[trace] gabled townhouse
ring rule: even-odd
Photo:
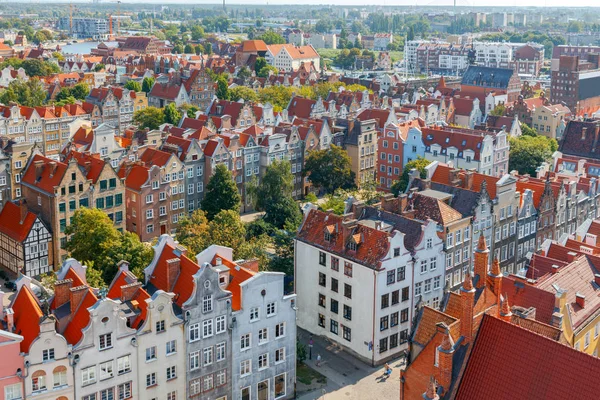
[[[191,102],[183,84],[155,82],[148,96],[148,105],[155,107],[162,108],[173,102],[178,107],[183,104]]]
[[[103,159],[108,158],[112,167],[117,168],[121,160],[125,157],[126,149],[122,147],[118,139],[118,130],[110,124],[104,123],[94,128],[88,125],[82,125],[74,134],[62,152],[67,153],[71,150],[78,152],[86,152],[99,155]]]
[[[245,103],[241,100],[237,102],[222,100],[215,100],[209,105],[208,114],[220,117],[226,116],[230,117],[232,129],[245,129],[259,122],[261,118],[256,115],[255,110],[261,108],[253,106],[250,102]]]
[[[137,93],[123,88],[108,86],[110,87],[93,88],[90,93],[86,98],[86,102],[98,106],[100,112],[102,116],[102,122],[106,123],[121,131],[131,124],[134,112],[148,107],[148,100],[144,92]]]
[[[478,98],[460,97],[458,95],[453,97],[453,104],[455,108],[454,113],[453,123],[459,126],[472,129],[478,124],[482,122],[483,116],[480,106],[480,102]]]
[[[185,81],[184,85],[189,97],[190,103],[196,106],[201,110],[206,110],[215,97],[215,84],[208,74],[206,68],[202,68],[198,69],[194,69],[190,71],[184,71],[184,75]]]
[[[377,172],[378,145],[377,147],[378,135],[377,120],[371,119],[362,121],[357,119],[337,119],[335,125],[343,128],[345,133],[344,142],[344,147],[351,158],[352,162],[352,170],[355,175],[355,182],[358,187],[366,183],[375,181]]]
[[[320,59],[319,55],[311,45],[303,46],[297,46],[289,44],[274,44],[266,46],[267,50],[265,56],[267,63],[277,68],[278,70],[291,72],[299,69],[302,63],[309,64],[313,64],[316,70],[320,70]]]
[[[190,213],[201,207],[201,203],[204,196],[204,175],[205,163],[203,150],[198,140],[194,138],[190,139],[181,138],[169,134],[162,144],[161,151],[170,152],[178,156],[185,169],[185,186],[186,190],[185,195],[187,207],[187,212]]]
[[[29,211],[26,202],[22,200],[18,203],[8,202],[0,212],[0,265],[16,276],[22,274],[31,277],[35,277],[54,270],[52,235],[44,222],[35,214]]]
[[[69,224],[74,212],[80,207],[96,207],[105,211],[113,221],[116,227],[121,230],[125,227],[122,218],[125,210],[123,202],[124,192],[123,182],[109,164],[94,156],[73,152],[64,163],[52,160],[40,155],[34,155],[29,161],[22,178],[23,196],[29,208],[38,215],[52,233],[54,263],[60,263],[67,254],[63,249],[67,239],[64,231]]]
[[[286,133],[275,133],[262,138],[259,142],[261,152],[260,161],[260,170],[259,175],[263,176],[268,166],[276,160],[284,160],[289,153]]]
[[[537,249],[536,242],[536,224],[538,219],[537,212],[534,201],[534,192],[530,189],[526,189],[519,194],[519,198],[517,216],[517,227],[518,231],[517,244],[517,253],[515,274],[520,274],[525,268],[528,258],[528,253],[535,253]]]
[[[295,291],[298,295],[298,325],[316,335],[322,335],[362,360],[372,365],[378,365],[400,354],[407,349],[407,343],[416,305],[421,302],[437,307],[442,298],[444,274],[444,262],[443,241],[437,234],[437,225],[434,221],[417,222],[382,209],[367,207],[360,203],[347,206],[349,213],[343,217],[330,213],[318,211],[313,206],[306,209],[303,223],[295,240]]]
[[[5,182],[0,174],[0,187],[9,186],[3,192],[3,200],[16,200],[21,198],[22,194],[22,188],[21,181],[24,170],[30,157],[35,153],[41,153],[40,149],[35,143],[19,142],[10,139],[5,145],[3,140],[2,153],[7,162],[5,172],[6,180]]]
[[[175,315],[173,304],[174,293],[157,290],[150,296],[137,279],[129,270],[127,263],[122,262],[116,275],[108,289],[107,297],[119,301],[128,321],[128,325],[137,330],[131,349],[134,353],[139,367],[136,372],[137,376],[134,380],[134,390],[140,398],[184,398],[186,391],[185,376],[186,366],[184,324],[184,320]]]
[[[20,343],[24,340],[22,336],[0,329],[0,343],[2,343],[0,350],[0,357],[2,357],[3,362],[0,368],[0,392],[6,400],[18,400],[23,398],[23,386],[21,374],[22,375],[24,368],[23,358],[20,352]],[[2,310],[2,317],[4,317],[4,310]]]
[[[186,256],[186,249],[175,243],[171,236],[163,235],[154,248],[155,252],[154,259],[145,270],[147,286],[153,289],[169,288],[178,294],[174,299],[175,309],[186,321],[187,397],[204,396],[221,400],[228,398],[250,399],[293,398],[295,377],[295,295],[283,295],[283,273],[258,272],[258,264],[254,261],[232,262],[232,249],[213,245],[197,255],[195,261]]]

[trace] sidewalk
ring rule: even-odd
[[[393,368],[392,376],[385,380],[380,379],[383,373],[383,366],[377,367],[372,367],[355,358],[325,339],[313,335],[312,359],[308,359],[309,351],[308,345],[310,334],[298,327],[298,336],[302,344],[306,345],[307,353],[307,359],[304,363],[327,377],[327,384],[324,388],[297,396],[301,400],[335,400],[339,399],[350,400],[393,400],[397,400],[399,396],[399,363],[395,361],[389,363]],[[316,367],[317,354],[321,354],[321,367]]]

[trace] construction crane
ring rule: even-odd
[[[74,7],[71,1],[69,4],[69,33],[71,37],[73,34],[73,10],[75,6]]]

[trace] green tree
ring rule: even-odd
[[[272,271],[282,272],[289,276],[294,276],[294,237],[295,227],[287,227],[290,229],[285,229],[277,230],[273,237],[273,241],[275,246],[275,255],[271,260],[269,268]]]
[[[260,269],[263,270],[267,269],[271,260],[271,255],[269,251],[273,246],[273,241],[268,235],[261,235],[259,236],[253,236],[248,239],[248,238],[240,245],[235,254],[237,259],[243,259],[247,260],[254,259],[258,260]],[[246,237],[248,237],[248,233],[246,233]]]
[[[15,102],[22,106],[35,107],[43,105],[44,102],[47,96],[47,92],[39,79],[35,78],[31,78],[26,82],[19,79],[12,81],[7,88],[0,92],[0,102],[7,104],[11,102]]]
[[[296,361],[298,365],[303,364],[307,357],[306,345],[302,344],[299,338],[297,338],[296,347]]]
[[[328,193],[332,193],[336,190],[340,188],[344,189],[354,187],[354,183],[355,175],[351,168],[351,160],[347,152],[340,147],[333,145],[329,149],[312,151],[307,156],[303,172],[304,176],[308,176],[308,178],[312,184],[324,190]]]
[[[99,72],[105,69],[105,64],[101,63],[99,63],[95,65],[94,70],[95,72]]]
[[[239,212],[241,199],[231,173],[225,164],[218,164],[206,187],[205,196],[202,202],[202,208],[206,213],[207,219],[212,220],[221,210],[232,210]]]
[[[263,57],[258,57],[255,62],[254,69],[255,69],[255,73],[258,73],[260,70],[268,65],[266,59]]]
[[[333,210],[334,214],[343,215],[345,210],[345,205],[344,200],[345,200],[342,196],[331,194],[326,195],[326,201],[320,204],[319,208],[323,211]]]
[[[277,111],[279,111],[284,108],[286,108],[290,101],[293,92],[292,88],[281,85],[279,86],[272,86],[261,89],[258,94],[260,100],[263,104],[268,102],[272,104]]]
[[[70,88],[66,87],[62,87],[58,94],[56,95],[55,99],[58,103],[59,102],[63,101],[70,97],[72,97]]]
[[[155,79],[152,77],[145,77],[142,82],[142,91],[146,93],[148,93],[151,91],[153,84],[154,86]]]
[[[248,87],[242,86],[237,86],[229,90],[229,99],[232,101],[237,101],[242,98],[244,101],[257,102],[258,100],[258,95],[255,91]]]
[[[178,125],[179,121],[181,120],[182,116],[180,112],[177,108],[175,104],[176,103],[169,103],[164,109],[164,121],[169,124]]]
[[[71,90],[71,95],[76,99],[84,101],[90,92],[90,89],[87,83],[83,82],[80,82],[73,86]]]
[[[399,180],[394,182],[391,188],[392,193],[397,197],[399,193],[403,193],[406,189],[408,185],[409,181],[409,174],[412,169],[418,170],[421,178],[426,178],[427,176],[425,168],[432,162],[422,157],[418,156],[417,159],[413,160],[409,162],[405,165],[401,176]]]
[[[114,260],[111,256],[112,248],[120,248],[120,234],[114,226],[112,220],[102,210],[82,208],[77,210],[74,214],[70,225],[66,227],[65,232],[68,238],[64,249],[69,252],[70,256],[78,260],[88,262],[92,262],[97,269],[101,271],[105,281],[110,281],[113,276],[112,272],[107,272],[116,270],[116,265],[112,265]]]
[[[521,123],[520,127],[521,129],[522,135],[530,136],[534,137],[538,136],[538,134],[536,130],[532,128],[528,125],[524,123]]]
[[[216,93],[215,93],[218,98],[224,100],[228,100],[229,98],[229,92],[228,83],[225,77],[220,75],[217,79],[217,86]]]
[[[509,171],[515,170],[522,174],[528,174],[535,176],[536,170],[543,162],[551,160],[553,153],[557,150],[558,146],[556,140],[539,135],[535,136],[523,135],[521,137],[515,138],[510,138]]]
[[[204,45],[204,53],[207,55],[211,55],[213,52],[212,43],[208,42],[207,41]]]
[[[244,80],[249,79],[247,78],[251,77],[251,73],[249,69],[245,66],[242,66],[239,70],[237,74],[237,77]]]
[[[194,50],[191,44],[186,44],[184,48],[184,53],[187,54],[194,54]]]
[[[273,66],[269,65],[267,65],[259,70],[257,74],[257,76],[262,78],[266,78],[268,77],[270,72],[271,72],[275,75],[277,75],[279,72],[277,68]]]
[[[61,71],[58,65],[52,62],[35,59],[27,59],[22,61],[21,66],[25,71],[29,77],[43,77],[58,73]]]
[[[267,45],[278,44],[284,44],[286,43],[285,38],[272,30],[269,30],[256,38],[259,40],[263,40]]]
[[[86,280],[88,285],[93,288],[102,288],[107,286],[101,271],[94,267],[94,261],[87,261],[83,263],[86,267]]]
[[[138,92],[142,91],[142,86],[138,81],[132,80],[128,80],[125,85],[125,88],[129,90],[133,90],[134,92]]]
[[[505,108],[504,104],[498,104],[490,111],[489,115],[496,116],[503,116],[505,112]]]
[[[209,226],[204,210],[195,210],[189,217],[185,216],[180,219],[177,231],[177,240],[193,254],[198,254],[209,246],[211,242]]]
[[[133,119],[136,124],[142,129],[147,128],[151,130],[157,129],[163,124],[165,119],[163,110],[159,108],[153,107],[147,107],[147,108],[135,111]]]
[[[231,247],[234,251],[234,257],[238,259],[238,252],[245,240],[245,227],[243,222],[241,221],[239,211],[231,209],[224,209],[214,216],[214,218],[208,223],[211,239],[211,243],[217,244],[222,246]]]
[[[203,38],[205,34],[203,27],[200,25],[193,25],[191,29],[191,36],[192,40],[197,41]]]

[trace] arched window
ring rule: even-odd
[[[59,366],[54,369],[53,374],[53,384],[55,388],[60,386],[67,385],[67,368],[64,366]]]
[[[45,390],[46,388],[46,373],[43,371],[35,371],[32,375],[32,389],[34,392],[37,391]]]

